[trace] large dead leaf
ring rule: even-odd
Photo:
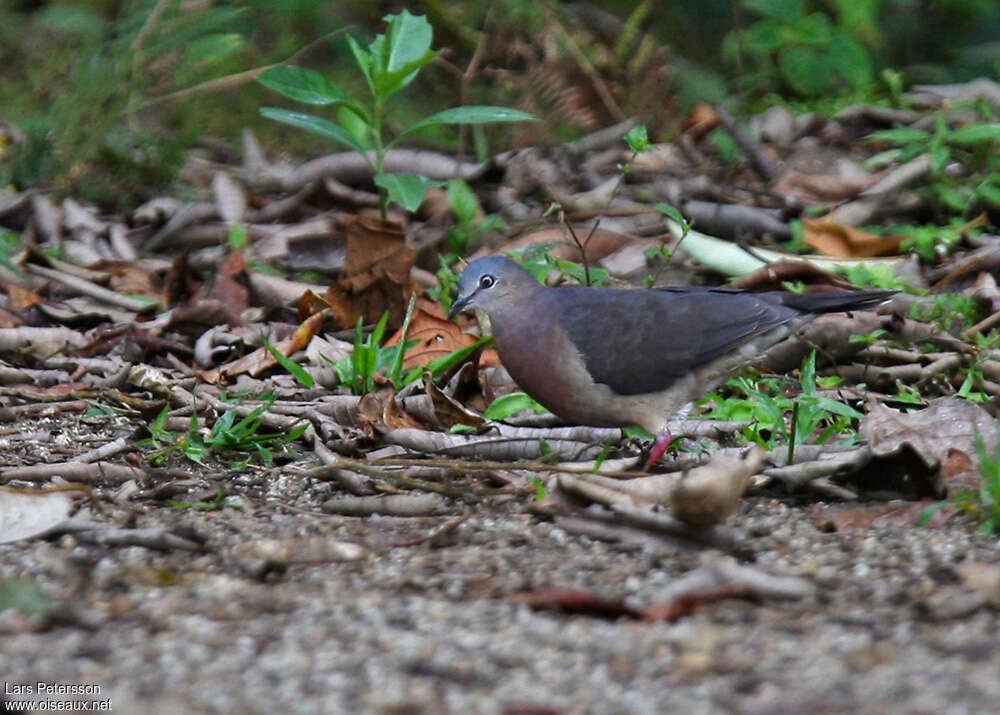
[[[888,478],[890,470],[902,467],[902,475],[912,480],[923,479],[925,475],[931,478],[934,493],[940,493],[949,488],[954,489],[956,480],[967,481],[970,476],[978,481],[980,462],[976,447],[976,432],[983,438],[988,453],[995,455],[997,447],[997,423],[981,406],[957,397],[946,397],[933,400],[926,409],[910,412],[893,409],[877,403],[871,406],[859,426],[859,433],[870,445],[882,475]],[[965,469],[955,465],[968,465]]]
[[[34,491],[0,488],[0,544],[30,538],[48,531],[68,518],[72,505],[71,494],[64,490],[52,491]]]
[[[824,218],[816,219],[802,219],[804,230],[804,241],[824,255],[843,258],[850,257],[868,257],[894,255],[898,253],[900,245],[905,236],[880,236]]]
[[[409,296],[412,291],[410,273],[418,253],[407,246],[404,233],[399,225],[356,215],[347,220],[347,253],[343,278],[326,292],[325,298],[338,325],[345,328],[354,327],[359,316],[369,323],[377,321],[384,311],[390,311],[389,327],[397,328],[401,325]]]

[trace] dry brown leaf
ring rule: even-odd
[[[873,484],[873,488],[885,488],[897,471],[907,487],[920,489],[920,481],[930,477],[931,496],[949,490],[971,478],[968,474],[978,475],[979,461],[975,441],[976,431],[982,436],[989,453],[995,453],[997,441],[995,421],[982,407],[957,397],[946,397],[932,400],[926,409],[910,412],[896,410],[874,402],[859,425],[859,433],[869,444],[877,460],[877,473],[856,475],[861,479],[872,478],[884,480],[884,484]],[[958,471],[954,468],[966,462],[972,467],[966,471]],[[954,467],[946,473],[942,466],[949,463]],[[954,452],[960,452],[965,456],[961,458]]]
[[[89,269],[107,273],[111,276],[110,287],[118,292],[146,297],[155,301],[161,298],[161,289],[155,277],[136,262],[119,260],[103,260],[88,266]]]
[[[409,296],[412,291],[410,273],[418,253],[407,246],[404,233],[398,224],[356,215],[347,220],[347,256],[344,267],[344,277],[328,290],[324,298],[328,302],[337,325],[343,328],[353,327],[361,315],[366,322],[376,322],[386,310],[390,312],[389,326],[396,329],[401,325]]]
[[[237,316],[249,307],[249,290],[244,283],[246,270],[244,253],[241,249],[229,254],[219,267],[216,276],[211,293],[211,297],[218,299],[231,310]]]
[[[278,362],[265,346],[258,349],[251,353],[218,368],[199,373],[206,382],[217,382],[221,379],[235,377],[242,374],[248,374],[255,377],[274,367]],[[304,349],[322,326],[325,317],[322,313],[311,316],[301,323],[292,335],[273,344],[273,347],[283,355],[289,356],[300,350]]]
[[[473,336],[463,333],[455,323],[434,316],[421,310],[415,310],[407,335],[407,341],[418,341],[404,355],[404,367],[409,368],[425,365],[434,360],[446,356],[455,351],[471,344],[476,340]],[[397,330],[385,343],[386,347],[398,344],[402,330]]]
[[[878,236],[866,231],[823,218],[815,219],[802,219],[804,230],[804,241],[824,255],[835,257],[872,257],[898,254],[901,242],[907,237],[901,235],[889,236]]]
[[[670,494],[670,502],[674,516],[687,523],[696,526],[710,526],[724,521],[734,510],[749,484],[750,478],[760,470],[764,460],[764,452],[755,446],[738,457],[717,457],[707,464],[686,472]]]
[[[478,413],[468,409],[461,403],[443,392],[434,382],[429,371],[425,371],[424,378],[425,392],[431,399],[434,409],[434,417],[442,428],[449,429],[456,424],[469,425],[477,427],[485,423],[484,418]]]
[[[6,284],[6,288],[9,300],[7,306],[11,310],[15,312],[23,312],[42,303],[42,298],[37,293],[22,287],[15,284]]]

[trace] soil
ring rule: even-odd
[[[514,595],[545,587],[581,590],[641,609],[660,602],[672,582],[722,554],[666,546],[627,547],[573,535],[526,511],[520,498],[499,496],[477,505],[454,503],[454,513],[471,516],[433,539],[421,539],[456,517],[345,517],[320,511],[337,487],[292,476],[286,467],[229,472],[187,465],[194,486],[173,498],[183,501],[209,500],[221,485],[228,495],[218,511],[187,510],[115,485],[96,485],[97,502],[83,508],[93,520],[136,528],[157,528],[205,543],[201,551],[87,544],[71,534],[0,545],[0,580],[36,583],[54,606],[45,614],[0,610],[0,662],[6,702],[31,701],[40,709],[71,697],[121,713],[776,713],[992,713],[1000,702],[998,613],[960,583],[962,564],[1000,561],[1000,544],[959,518],[938,529],[896,523],[827,533],[816,527],[816,503],[790,503],[773,495],[748,497],[729,522],[743,537],[753,566],[769,573],[799,575],[817,587],[805,600],[714,601],[671,623],[532,610]],[[52,460],[133,432],[135,426],[123,418],[57,417],[26,421],[19,430],[50,435],[40,442],[4,438],[3,465]],[[38,684],[90,686],[90,694],[73,696],[38,692]],[[290,554],[270,560],[253,556],[273,543],[276,539]]]

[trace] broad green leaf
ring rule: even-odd
[[[997,206],[1000,206],[1000,187],[991,183],[983,183],[976,188],[975,193],[981,198]]]
[[[445,373],[465,360],[477,350],[491,342],[493,336],[487,336],[469,345],[458,349],[447,355],[431,361],[423,366],[412,368],[403,379],[403,387],[421,377],[424,371],[430,371],[435,378]]]
[[[459,223],[464,224],[470,224],[474,222],[480,209],[480,204],[476,195],[465,181],[461,179],[450,179],[447,185],[447,195],[449,204]]]
[[[743,0],[741,4],[746,8],[767,17],[774,18],[783,22],[792,22],[804,16],[805,8],[803,0]]]
[[[376,67],[383,72],[396,72],[425,55],[430,49],[433,37],[433,28],[424,16],[413,15],[404,9],[401,13],[382,17],[388,24],[386,34],[377,36],[371,47],[376,57]]]
[[[294,100],[313,105],[348,104],[353,103],[342,90],[318,72],[295,66],[279,66],[265,72],[256,79],[259,83]]]
[[[879,141],[900,145],[930,141],[931,135],[929,132],[922,130],[907,128],[898,128],[894,129],[877,131],[870,134],[865,137],[866,140]]]
[[[547,410],[527,394],[522,392],[514,392],[498,398],[492,402],[483,414],[484,418],[490,420],[502,420],[526,409],[531,409],[537,414],[545,414]]]
[[[405,135],[425,127],[448,124],[479,124],[501,122],[537,121],[536,117],[528,113],[506,107],[475,105],[471,106],[456,107],[438,112],[405,129],[391,144],[395,144]]]
[[[372,75],[372,71],[373,59],[371,53],[361,47],[349,34],[347,38],[348,45],[359,68],[362,72],[372,93],[375,94],[375,86]]]
[[[312,388],[315,383],[313,376],[309,373],[300,365],[282,353],[264,337],[264,345],[277,362],[288,372],[295,377],[298,382],[307,388]]]
[[[385,99],[406,86],[415,78],[420,69],[434,60],[441,53],[429,50],[423,55],[413,60],[397,70],[374,73],[375,94]]]
[[[444,182],[432,180],[420,175],[399,173],[389,174],[382,173],[374,177],[375,184],[386,190],[390,201],[398,203],[409,211],[416,211],[423,202],[427,190],[433,187],[442,186]]]
[[[813,48],[800,46],[782,50],[777,57],[783,75],[788,84],[799,93],[808,96],[819,96],[830,88],[832,75],[832,70],[827,55]]]
[[[368,158],[364,147],[358,143],[350,133],[338,125],[325,119],[313,115],[276,108],[266,107],[260,110],[261,114],[266,117],[321,135],[350,147]]]
[[[356,140],[358,144],[367,148],[371,148],[371,139],[370,126],[368,122],[354,110],[347,106],[342,105],[337,108],[337,120],[339,125],[346,130]]]
[[[636,153],[641,153],[647,151],[649,147],[648,133],[645,125],[637,125],[631,129],[622,137],[632,151]]]
[[[766,19],[755,23],[741,33],[740,40],[744,50],[750,54],[761,55],[768,55],[787,45],[784,32],[785,26],[777,20]]]
[[[987,124],[981,123],[961,127],[950,132],[948,137],[948,141],[956,144],[967,145],[1000,140],[1000,123]]]
[[[855,38],[843,33],[837,33],[832,39],[827,50],[833,71],[845,81],[852,90],[864,89],[875,82],[875,74],[870,55],[862,45]]]

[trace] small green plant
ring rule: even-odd
[[[453,302],[453,295],[460,279],[460,275],[453,270],[452,266],[459,258],[453,254],[448,255],[439,255],[439,260],[441,265],[436,274],[438,281],[437,285],[429,291],[430,297],[442,305],[446,314],[450,309]]]
[[[550,250],[558,243],[548,242],[541,242],[530,246],[520,251],[513,251],[508,255],[520,261],[521,265],[540,282],[546,282],[550,274],[555,270],[560,281],[568,279],[573,282],[583,285],[603,286],[610,277],[610,273],[606,269],[590,267],[588,271],[583,265],[551,255]]]
[[[214,498],[210,501],[186,502],[170,499],[166,502],[171,506],[180,509],[206,512],[211,511],[217,511],[222,509],[224,505],[224,500],[227,494],[225,487],[219,487]]]
[[[966,216],[976,205],[1000,206],[1000,122],[975,122],[952,129],[944,115],[938,114],[933,131],[905,127],[879,131],[868,135],[867,140],[891,144],[893,148],[871,157],[864,164],[864,168],[875,168],[894,162],[906,162],[926,154],[930,157],[931,180],[925,190],[939,207]],[[911,240],[910,248],[919,252],[926,258],[938,241],[930,236]],[[951,168],[953,164],[961,165],[962,171],[958,176]]]
[[[966,490],[959,491],[925,510],[916,521],[919,526],[927,525],[935,513],[949,504],[964,512],[971,514],[980,521],[979,532],[988,535],[1000,531],[1000,433],[998,433],[998,443],[994,453],[990,453],[978,429],[975,429],[975,443],[980,462],[980,486],[978,491]]]
[[[274,403],[276,397],[272,392],[262,396],[263,403],[241,418],[237,410],[227,410],[214,423],[206,436],[199,427],[197,415],[192,413],[187,432],[174,434],[165,427],[170,412],[166,406],[147,428],[150,433],[149,438],[138,443],[152,446],[155,451],[148,457],[152,463],[160,463],[171,453],[178,452],[195,463],[202,464],[210,456],[220,457],[235,453],[244,453],[244,457],[233,465],[233,469],[242,469],[257,455],[265,466],[273,466],[275,449],[285,449],[288,444],[300,438],[308,427],[308,423],[302,423],[286,433],[264,433],[260,431],[263,425],[261,417]]]
[[[671,260],[677,248],[694,227],[694,221],[688,221],[676,207],[661,202],[655,205],[656,210],[663,214],[678,225],[680,229],[680,234],[676,243],[670,248],[663,244],[645,249],[644,255],[647,260],[651,260],[657,257],[662,257],[665,265]],[[648,275],[645,279],[645,287],[650,287],[657,279],[659,275]]]
[[[708,417],[713,419],[751,421],[744,431],[744,437],[768,449],[786,443],[789,448],[789,462],[794,455],[794,447],[811,441],[816,444],[823,444],[836,435],[850,430],[853,422],[863,416],[860,412],[841,402],[817,395],[817,387],[829,386],[825,378],[817,378],[815,371],[815,350],[803,361],[799,382],[800,394],[794,398],[785,394],[786,381],[779,378],[752,380],[746,377],[739,377],[729,381],[727,386],[743,395],[724,398],[713,392],[707,399],[715,404]]]
[[[337,110],[337,122],[310,114],[270,107],[260,110],[263,116],[324,136],[359,152],[371,166],[380,195],[383,219],[389,202],[395,202],[414,212],[423,201],[427,189],[440,183],[416,174],[385,173],[385,154],[404,137],[418,130],[438,125],[533,121],[536,117],[518,110],[494,106],[467,106],[443,110],[405,127],[391,140],[386,139],[387,104],[393,95],[410,84],[422,68],[436,59],[441,52],[431,50],[433,29],[426,19],[403,10],[400,14],[386,15],[387,29],[363,49],[353,37],[347,37],[348,46],[371,95],[366,101],[350,97],[331,81],[317,72],[294,66],[280,66],[262,74],[258,79],[261,84],[294,100],[316,106],[331,106]]]
[[[445,238],[445,245],[450,254],[458,256],[465,256],[474,241],[484,234],[493,231],[502,231],[506,229],[506,224],[501,217],[495,214],[486,215],[481,218],[482,210],[478,197],[463,179],[451,179],[447,184],[447,197],[456,221],[449,229]]]
[[[873,85],[875,78],[872,61],[868,52],[858,38],[863,32],[857,21],[859,17],[872,12],[873,3],[831,3],[837,15],[833,17],[823,12],[809,12],[807,0],[742,0],[741,5],[762,18],[747,27],[729,34],[723,41],[722,49],[723,59],[734,65],[739,64],[747,80],[766,90],[778,90],[785,86],[802,97],[817,98],[838,91],[860,92]]]
[[[405,353],[416,342],[405,340],[414,304],[412,299],[404,321],[400,341],[392,346],[381,346],[389,317],[388,312],[384,313],[371,333],[365,336],[361,317],[356,326],[354,348],[352,354],[332,364],[341,383],[350,387],[353,394],[363,395],[375,389],[375,374],[384,375],[398,390],[420,378],[426,370],[436,379],[466,359],[476,351],[491,341],[488,336],[424,365],[406,370],[402,366]]]

